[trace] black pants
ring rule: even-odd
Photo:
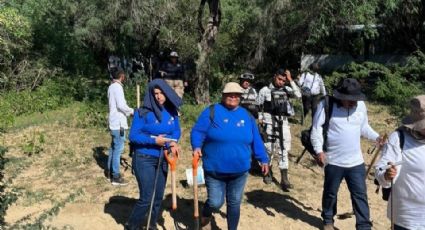
[[[306,116],[310,110],[312,110],[312,114],[311,115],[313,119],[315,113],[317,109],[317,105],[319,104],[321,97],[321,95],[313,95],[311,96],[302,96],[302,100],[304,112],[304,117],[306,117]]]
[[[394,230],[410,230],[408,229],[395,224],[394,226]]]

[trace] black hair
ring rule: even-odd
[[[125,76],[125,71],[121,68],[116,68],[118,69],[114,72],[113,77],[114,80],[118,80],[119,79],[121,74],[124,74]]]
[[[281,68],[280,68],[276,71],[275,75],[280,75],[284,76],[285,74],[285,69]]]

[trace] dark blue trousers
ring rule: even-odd
[[[133,156],[133,167],[138,184],[140,196],[127,223],[128,225],[128,229],[140,229],[140,226],[146,218],[148,213],[153,192],[156,169],[160,167],[157,181],[156,192],[153,205],[151,219],[151,224],[150,229],[156,229],[156,223],[159,215],[167,179],[168,165],[165,159],[161,159],[162,163],[158,166],[158,157],[135,153]]]
[[[346,168],[333,165],[327,165],[325,168],[325,177],[323,194],[322,199],[322,217],[325,224],[331,224],[334,222],[333,218],[337,213],[337,195],[342,179],[345,179],[349,189],[353,208],[356,219],[356,229],[361,230],[370,230],[372,225],[370,221],[370,217],[365,179],[365,166],[363,164],[357,166]]]

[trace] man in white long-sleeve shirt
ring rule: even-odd
[[[411,114],[402,120],[402,126],[399,130],[391,134],[388,142],[383,150],[382,156],[380,160],[376,165],[375,175],[380,184],[386,188],[391,187],[391,182],[393,179],[393,185],[391,190],[390,199],[394,203],[388,202],[388,217],[391,218],[391,209],[393,209],[394,225],[394,230],[421,230],[425,229],[425,95],[420,95],[411,100]],[[393,166],[386,170],[382,169],[389,164]],[[398,166],[393,165],[398,162]]]
[[[308,113],[310,109],[312,112],[311,117],[313,118],[314,115],[321,97],[326,95],[326,91],[325,86],[323,80],[321,76],[318,72],[320,67],[318,63],[312,63],[309,69],[310,70],[303,73],[298,81],[298,85],[300,86],[302,94],[302,98],[304,113],[304,118]]]
[[[333,218],[337,210],[337,194],[342,179],[346,180],[350,192],[356,220],[356,229],[371,229],[369,210],[365,180],[365,166],[360,144],[360,137],[362,136],[374,141],[380,141],[379,134],[369,126],[366,106],[364,102],[365,96],[361,91],[361,86],[355,79],[347,78],[341,81],[333,93],[332,106],[326,143],[325,144],[322,125],[325,123],[324,101],[321,101],[315,114],[311,134],[311,141],[317,155],[316,159],[319,165],[325,166],[325,177],[322,201],[322,216],[325,230],[329,230],[334,229],[333,222]]]
[[[109,113],[109,117],[108,117],[110,133],[112,138],[111,145],[109,150],[108,161],[107,169],[105,173],[108,177],[111,177],[111,181],[112,185],[125,185],[126,181],[122,177],[120,174],[120,158],[122,153],[124,149],[125,137],[125,132],[128,128],[127,117],[133,114],[134,110],[128,106],[124,95],[124,91],[122,85],[125,79],[125,72],[121,69],[116,71],[113,77],[114,78],[111,84],[108,89]]]

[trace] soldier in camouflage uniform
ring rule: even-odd
[[[259,122],[266,132],[267,136],[264,142],[270,158],[270,173],[264,177],[264,181],[266,184],[270,184],[273,178],[272,171],[272,163],[273,157],[277,157],[278,163],[278,167],[281,173],[281,186],[284,191],[288,191],[288,189],[292,188],[288,178],[288,152],[291,148],[291,138],[290,129],[288,121],[288,116],[294,115],[294,111],[289,101],[289,97],[301,98],[301,94],[300,90],[296,84],[292,79],[291,74],[288,70],[280,69],[274,75],[272,83],[268,86],[263,87],[259,92],[257,101],[260,106],[259,118]]]
[[[241,96],[241,101],[240,105],[246,109],[256,118],[258,118],[259,107],[257,101],[257,97],[258,95],[256,90],[252,87],[252,83],[255,78],[253,74],[248,72],[245,73],[240,75],[239,80],[240,80],[240,84],[243,90],[243,92]]]

